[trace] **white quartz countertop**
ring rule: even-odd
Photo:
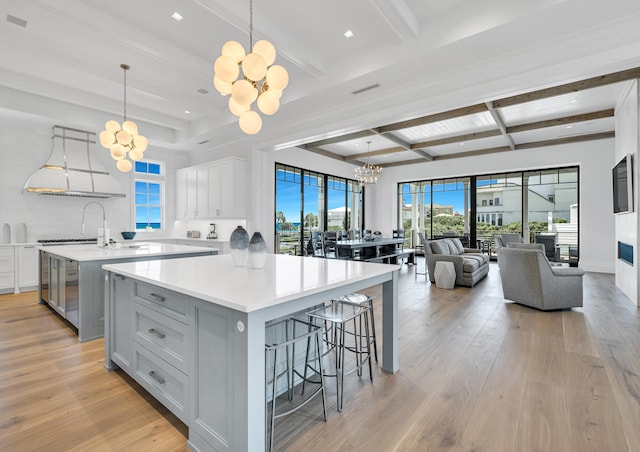
[[[220,305],[239,311],[248,313],[308,295],[319,293],[346,284],[384,275],[399,269],[398,265],[370,263],[356,261],[293,256],[277,254],[268,254],[264,268],[260,269],[233,266],[231,255],[223,255],[194,257],[187,259],[158,260],[102,265],[103,269]]]
[[[38,248],[51,254],[81,262],[88,261],[104,261],[139,257],[160,256],[180,254],[192,254],[215,251],[215,248],[186,245],[180,245],[151,242],[137,242],[124,244],[119,248],[103,248],[93,244],[79,245],[43,246]]]

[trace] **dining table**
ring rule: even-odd
[[[400,245],[405,242],[405,238],[390,238],[380,237],[382,238],[345,240],[340,240],[336,242],[336,246],[338,253],[338,257],[358,260],[373,261],[382,259],[386,256],[396,254]]]

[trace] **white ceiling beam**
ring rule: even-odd
[[[404,0],[371,0],[371,2],[393,30],[403,42],[419,37],[420,32],[420,28],[418,19],[408,6]]]

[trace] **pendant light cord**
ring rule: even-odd
[[[249,26],[250,32],[250,41],[249,52],[253,51],[251,50],[253,46],[253,2],[254,1],[250,0],[250,28]]]
[[[124,73],[124,99],[123,103],[124,103],[123,107],[124,115],[124,121],[128,120],[127,119],[126,112],[126,92],[127,94],[126,85],[126,71],[131,68],[130,67],[130,66],[126,64],[122,64],[119,66],[123,69]]]

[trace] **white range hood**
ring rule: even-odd
[[[106,171],[99,162],[91,160],[92,147],[95,143],[95,133],[59,126],[53,126],[53,144],[51,153],[45,164],[32,175],[26,182],[24,188],[28,192],[40,194],[88,197],[98,198],[124,197],[119,182]]]

